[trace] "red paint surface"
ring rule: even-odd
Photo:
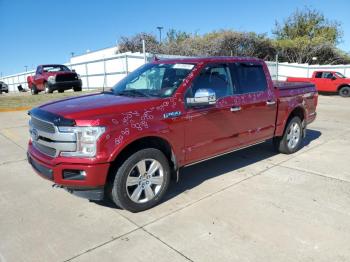
[[[319,92],[334,92],[332,93],[338,92],[341,87],[346,85],[350,85],[350,78],[341,78],[336,75],[336,71],[315,71],[312,77],[310,78],[305,78],[289,77],[287,78],[287,82],[309,82],[315,84],[316,87]],[[335,79],[320,78],[316,78],[315,76],[317,72],[328,72],[334,74],[335,78]]]

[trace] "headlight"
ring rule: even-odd
[[[55,76],[49,76],[48,78],[48,82],[53,83],[57,82],[56,81],[55,77],[56,78]]]
[[[105,131],[105,127],[58,127],[59,131],[61,132],[70,133],[74,133],[76,134],[77,144],[76,151],[72,152],[61,152],[60,154],[61,156],[70,157],[93,157],[96,155],[97,149],[97,142],[99,138]]]

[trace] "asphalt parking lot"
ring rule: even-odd
[[[303,149],[293,155],[275,154],[269,142],[192,166],[182,170],[180,182],[172,185],[167,198],[162,204],[145,212],[134,214],[118,209],[108,204],[102,205],[78,198],[62,190],[51,189],[51,183],[37,176],[26,161],[26,147],[28,136],[26,111],[0,113],[0,262],[13,261],[241,261],[350,261],[350,100],[334,96],[319,96],[318,119],[310,126]]]

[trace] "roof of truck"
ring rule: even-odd
[[[209,56],[204,56],[202,57],[190,57],[182,58],[184,57],[174,58],[170,58],[160,59],[158,60],[157,58],[152,62],[157,63],[167,62],[170,63],[180,63],[178,62],[185,63],[191,63],[210,62],[233,61],[238,61],[261,62],[264,60],[252,57],[243,57],[223,56],[215,56],[207,57]]]

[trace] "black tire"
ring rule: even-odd
[[[58,92],[60,93],[64,93],[65,90],[61,89],[59,89]]]
[[[9,90],[6,90],[5,93],[9,93]]]
[[[293,117],[288,123],[285,129],[284,133],[282,137],[276,137],[273,139],[273,143],[276,150],[281,153],[286,154],[290,154],[294,153],[299,150],[302,143],[303,137],[303,132],[302,123],[299,117]]]
[[[111,192],[111,197],[113,201],[118,207],[134,212],[139,212],[150,208],[158,204],[166,193],[170,180],[170,169],[168,161],[164,154],[160,150],[152,148],[147,148],[136,152],[126,159],[118,169],[113,171],[115,174]],[[155,163],[161,167],[149,176],[147,172],[152,169],[149,167]],[[138,166],[144,162],[145,163],[143,171],[145,172],[142,175]],[[153,199],[152,197],[152,193],[147,201],[149,189],[151,189],[153,193]],[[154,184],[150,181],[155,178],[158,182]],[[131,181],[129,186],[127,186],[127,181]],[[157,184],[160,180],[162,184]],[[150,177],[148,181],[146,178]],[[135,202],[135,200],[139,201],[141,202]]]
[[[44,84],[44,87],[45,93],[53,93],[53,91],[50,87],[46,81]]]
[[[32,85],[31,88],[31,94],[33,95],[37,95],[38,93],[38,91],[35,85]]]
[[[340,88],[339,91],[339,95],[343,97],[350,97],[350,86],[344,86]]]
[[[82,91],[82,87],[75,87],[73,88],[74,92],[77,92]]]

